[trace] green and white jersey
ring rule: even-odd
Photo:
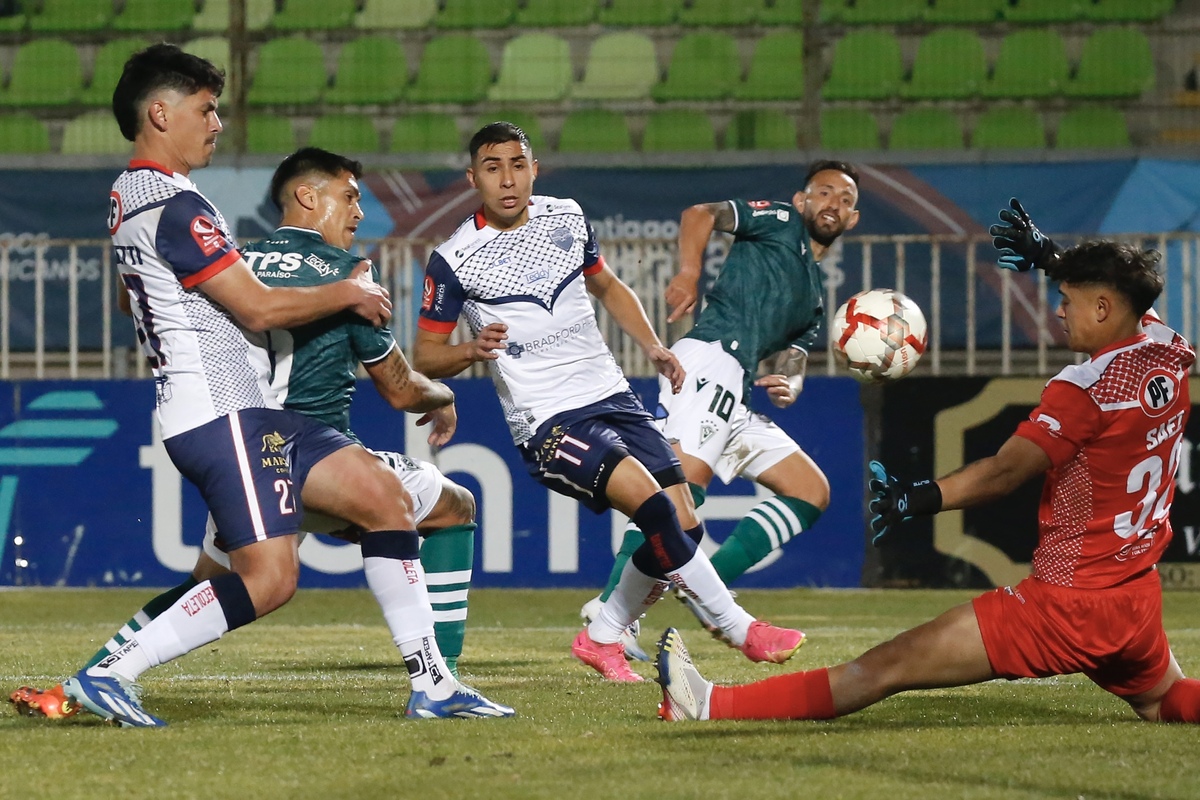
[[[735,215],[734,242],[711,290],[705,295],[705,306],[696,325],[684,336],[708,342],[719,342],[745,369],[747,387],[744,397],[749,398],[748,385],[757,373],[759,361],[790,346],[808,351],[816,340],[823,315],[823,289],[820,269],[812,254],[809,235],[801,215],[787,202],[730,200]]]
[[[271,330],[265,334],[272,367],[271,384],[285,408],[316,418],[343,432],[349,432],[349,408],[354,391],[358,363],[369,364],[384,359],[396,345],[389,328],[377,329],[353,312],[344,312],[287,330]],[[241,253],[258,278],[269,286],[311,286],[329,283],[347,278],[363,258],[326,243],[317,231],[293,227],[280,227],[269,238],[243,247]],[[372,277],[378,280],[377,269],[372,264]]]

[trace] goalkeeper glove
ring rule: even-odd
[[[1005,224],[995,224],[990,227],[989,234],[993,236],[994,246],[1001,252],[997,262],[1001,268],[1023,272],[1036,268],[1044,269],[1057,258],[1062,251],[1050,238],[1041,233],[1016,198],[1012,198],[1010,202],[1011,210],[1005,208],[999,212],[999,217]]]
[[[913,483],[902,483],[888,473],[882,464],[872,460],[868,465],[873,476],[868,485],[869,491],[875,495],[869,502],[869,509],[874,515],[870,522],[873,538],[872,542],[877,548],[886,536],[901,522],[918,516],[938,514],[942,507],[942,495],[938,484],[931,479]]]

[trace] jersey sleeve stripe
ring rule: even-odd
[[[420,317],[418,321],[418,328],[432,332],[442,334],[452,333],[457,325],[457,320],[445,322],[441,322],[425,317]]]
[[[239,250],[233,249],[228,252],[218,260],[203,270],[181,279],[181,284],[186,288],[193,288],[216,275],[242,258]]]
[[[364,359],[360,357],[360,362],[365,366],[381,362],[389,356],[391,352],[397,348],[397,344],[394,340],[390,347],[382,354],[375,358]]]
[[[604,257],[600,256],[594,264],[583,269],[583,274],[586,276],[593,276],[601,272],[605,268],[606,264]]]

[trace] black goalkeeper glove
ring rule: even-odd
[[[872,542],[877,548],[884,539],[898,524],[915,516],[938,514],[942,507],[941,491],[936,481],[926,480],[915,483],[902,483],[888,473],[882,464],[872,460],[869,464],[872,477],[868,485],[869,491],[876,495],[869,501],[869,510],[875,515],[870,522],[873,538]]]
[[[1001,268],[1023,272],[1036,268],[1044,269],[1061,253],[1061,249],[1048,237],[1041,233],[1015,197],[1010,202],[1011,210],[1005,208],[999,212],[999,217],[1005,224],[995,224],[990,227],[989,234],[993,236],[994,246],[1001,252],[997,262]]]

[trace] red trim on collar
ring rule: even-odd
[[[135,160],[129,161],[129,169],[140,169],[144,168],[153,169],[168,175],[175,174],[170,170],[156,162],[148,160]]]

